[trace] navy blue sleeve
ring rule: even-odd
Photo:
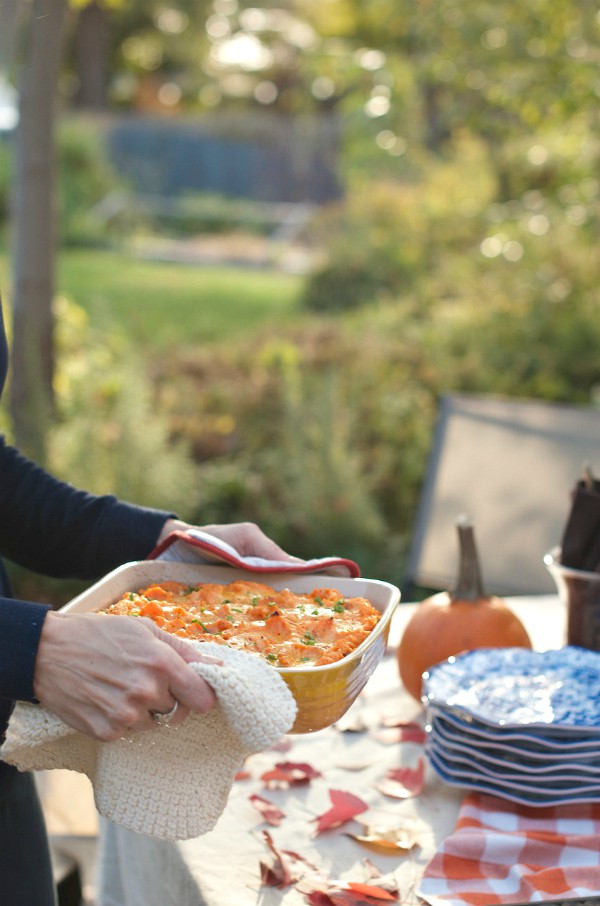
[[[0,438],[0,555],[28,569],[51,577],[94,579],[128,561],[146,558],[154,547],[165,521],[174,514],[129,504],[110,495],[96,496],[58,480],[24,457]],[[40,604],[0,597],[0,731],[4,722],[7,699],[32,700],[34,669],[42,626],[49,607]],[[8,593],[1,570],[0,575],[0,595]]]
[[[30,701],[34,700],[33,681],[35,662],[41,631],[49,606],[4,598],[0,598],[0,698]]]
[[[58,480],[30,461],[0,438],[0,554],[16,563],[29,569],[49,576],[63,578],[96,578],[125,562],[145,558],[152,550],[165,521],[175,514],[122,502],[111,495],[96,496]]]

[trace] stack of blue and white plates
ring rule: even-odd
[[[436,665],[424,676],[423,685],[427,719],[427,755],[436,773],[449,784],[469,788],[530,806],[552,806],[570,803],[600,801],[600,653],[570,646],[540,653],[522,648],[490,648],[473,650]]]

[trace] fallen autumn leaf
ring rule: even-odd
[[[316,835],[324,831],[339,826],[355,817],[357,815],[368,810],[369,806],[362,800],[358,797],[346,791],[334,790],[329,790],[329,796],[332,803],[332,807],[314,820],[317,822]]]
[[[253,794],[249,796],[249,800],[260,813],[264,821],[273,826],[278,826],[286,814],[271,802],[257,794]]]
[[[268,786],[285,786],[307,784],[313,779],[322,776],[321,773],[310,765],[305,763],[283,762],[279,762],[272,768],[261,775],[261,780]]]
[[[377,789],[382,793],[393,798],[404,799],[421,794],[424,784],[425,761],[421,757],[416,768],[404,767],[389,770],[386,775],[383,781],[376,784]]]
[[[348,837],[373,850],[384,854],[397,855],[401,853],[408,853],[418,845],[413,833],[403,827],[388,827],[366,826],[362,834],[347,834]]]

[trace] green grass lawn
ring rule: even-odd
[[[268,322],[272,325],[283,324],[295,313],[300,281],[298,277],[271,271],[144,261],[107,251],[69,250],[61,253],[58,261],[57,288],[90,312],[110,315],[113,323],[122,325],[128,335],[144,346],[166,347],[176,344],[195,344],[230,338],[246,334]]]
[[[210,266],[196,266],[140,260],[108,250],[66,249],[59,254],[57,264],[57,292],[63,293],[86,310],[99,322],[107,317],[114,326],[120,326],[140,347],[147,349],[220,341],[245,335],[267,324],[275,328],[298,316],[296,302],[301,283],[301,277],[273,271]],[[8,278],[6,259],[3,255],[0,265],[1,287],[7,287]]]

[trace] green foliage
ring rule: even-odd
[[[103,338],[90,326],[82,310],[63,298],[57,301],[57,321],[60,352],[56,385],[59,419],[51,432],[49,457],[51,471],[65,480],[96,493],[113,493],[122,498],[144,505],[177,510],[184,519],[191,511],[196,484],[196,472],[185,442],[171,439],[168,415],[156,409],[153,389],[142,361],[122,335],[103,333]]]
[[[325,211],[312,233],[313,244],[327,251],[326,261],[309,276],[300,303],[312,311],[336,311],[353,308],[375,300],[382,294],[397,294],[408,288],[427,251],[419,240],[419,228],[412,231],[408,222],[414,206],[407,212],[407,200],[412,188],[393,183],[370,186],[351,195],[348,200]]]
[[[392,298],[414,291],[420,281],[436,268],[441,256],[465,252],[477,239],[487,205],[493,198],[494,183],[481,143],[464,136],[456,145],[454,157],[443,161],[425,154],[418,164],[420,179],[412,181],[372,179],[349,192],[346,199],[324,211],[311,229],[311,241],[321,250],[325,260],[308,278],[301,299],[301,304],[311,311],[336,311],[353,308],[383,298]]]
[[[263,446],[256,458],[256,474],[260,476],[253,495],[253,502],[258,521],[263,524],[267,521],[284,544],[302,557],[314,556],[314,552],[342,552],[361,561],[374,559],[385,535],[385,527],[372,493],[373,488],[363,461],[363,453],[357,441],[360,430],[353,407],[341,392],[338,373],[330,370],[315,376],[304,375],[295,367],[282,372],[281,416],[270,443]]]
[[[162,387],[161,402],[171,408],[173,424],[189,438],[199,460],[199,498],[195,521],[206,522],[253,519],[288,549],[307,558],[335,553],[356,559],[367,573],[401,580],[403,560],[436,409],[434,396],[413,377],[413,360],[407,335],[393,322],[393,331],[388,335],[387,308],[383,308],[365,324],[363,313],[355,324],[323,319],[300,330],[289,329],[275,341],[266,330],[236,344],[235,348],[211,347],[164,365],[157,379]]]
[[[590,0],[539,0],[526,4],[511,0],[502,4],[469,0],[458,4],[450,0],[441,0],[421,6],[416,14],[413,0],[377,0],[368,4],[357,0],[332,0],[325,15],[332,16],[331,7],[349,11],[344,39],[358,48],[378,48],[385,56],[376,72],[379,86],[387,87],[388,109],[379,118],[386,128],[412,137],[421,145],[437,151],[466,127],[497,147],[518,136],[570,118],[575,111],[595,121],[597,105],[597,73],[595,63],[599,32],[596,4]],[[408,94],[406,80],[398,78],[399,65],[410,71],[412,92]],[[309,1],[310,8],[324,5]]]
[[[346,260],[344,256],[340,260],[324,265],[313,273],[301,297],[301,303],[307,309],[316,312],[330,312],[341,311],[358,307],[366,303],[374,301],[382,292],[400,290],[403,276],[399,268],[396,273],[387,274],[374,255],[368,260]]]
[[[109,193],[119,188],[119,180],[109,164],[100,131],[91,120],[63,120],[58,135],[58,156],[59,166],[58,195],[60,234],[61,244],[68,246],[73,246],[106,244],[109,239],[105,223],[93,215],[93,210]]]
[[[168,211],[154,213],[149,219],[155,231],[166,234],[183,236],[207,233],[212,235],[227,233],[238,230],[257,235],[268,235],[274,226],[264,206],[250,199],[240,198],[232,198],[214,193],[202,192],[183,193],[167,205]]]

